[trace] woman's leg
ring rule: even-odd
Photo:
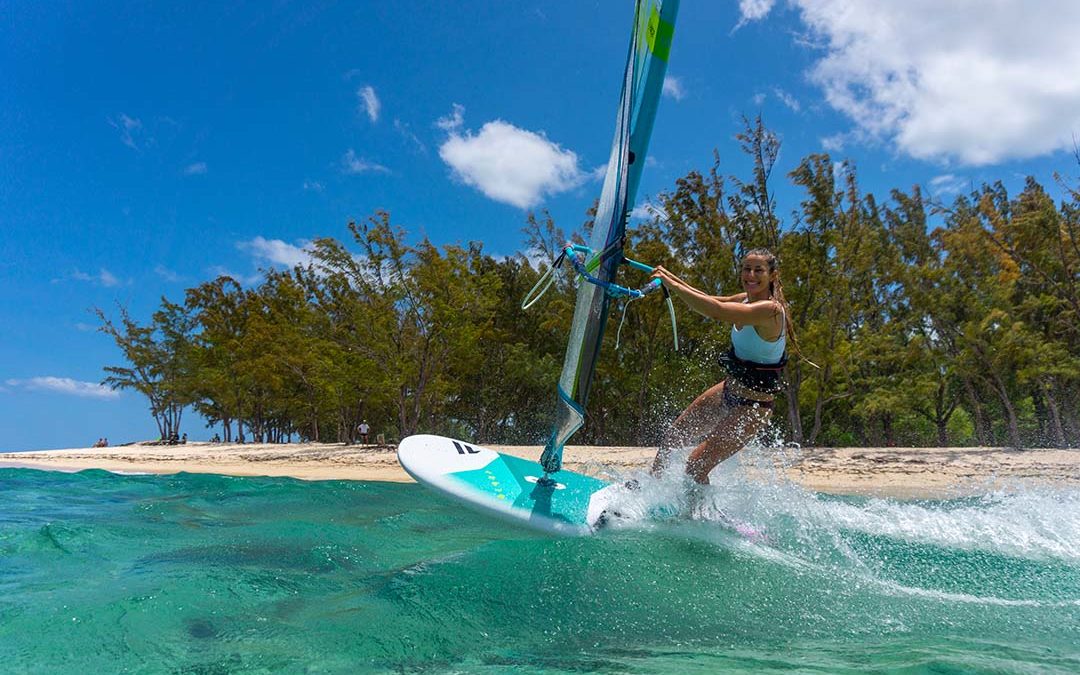
[[[652,475],[657,476],[665,469],[672,451],[676,448],[699,442],[704,437],[716,428],[718,421],[730,412],[723,404],[723,395],[724,383],[721,382],[702,393],[686,408],[667,430],[661,440],[651,471]]]
[[[708,475],[718,464],[741,450],[767,425],[771,415],[771,408],[748,405],[739,405],[726,409],[726,413],[712,431],[691,453],[688,459],[686,470],[688,475],[700,484],[708,484]]]

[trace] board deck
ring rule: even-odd
[[[471,443],[434,435],[413,435],[402,440],[397,451],[399,463],[419,483],[489,514],[529,528],[554,534],[580,536],[594,533],[603,510],[606,494],[599,495],[609,484],[599,479],[566,470],[553,474],[556,485],[544,485],[539,479],[545,474],[538,463],[502,453]]]

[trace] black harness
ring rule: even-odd
[[[764,364],[742,359],[735,355],[734,348],[731,348],[720,357],[721,366],[725,369],[729,377],[745,388],[764,394],[776,394],[781,392],[784,388],[782,372],[788,360],[787,351],[783,353],[779,362],[772,364]]]

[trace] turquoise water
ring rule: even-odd
[[[121,476],[93,470],[76,474],[0,468],[0,672],[76,673],[440,672],[525,673],[588,672],[673,673],[752,672],[1047,673],[1080,671],[1080,493],[1025,490],[945,503],[823,498],[791,486],[729,478],[688,514],[668,522],[644,522],[587,539],[548,539],[473,515],[416,485],[191,475]],[[754,543],[717,524],[709,514],[717,508],[766,528],[769,541]]]

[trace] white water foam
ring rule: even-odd
[[[781,466],[797,459],[797,449],[757,447],[748,449],[723,463],[710,475],[710,486],[697,486],[675,469],[656,479],[643,472],[613,478],[622,481],[633,478],[639,487],[622,491],[612,504],[622,515],[624,527],[650,522],[678,520],[715,521],[729,526],[732,521],[749,523],[766,531],[796,527],[798,538],[813,549],[826,543],[858,565],[861,557],[848,549],[843,533],[855,532],[951,549],[980,551],[1026,559],[1080,563],[1080,490],[1073,488],[1044,488],[1022,487],[975,497],[937,501],[870,498],[846,499],[818,495],[789,480],[777,467],[776,454],[783,453]],[[679,458],[674,456],[671,467],[682,466]]]
[[[872,498],[862,505],[837,501],[822,503],[821,516],[835,526],[914,542],[934,544],[955,549],[980,550],[1018,557],[1039,560],[1055,559],[1080,563],[1080,490],[1039,491],[996,493],[952,503],[902,502]]]

